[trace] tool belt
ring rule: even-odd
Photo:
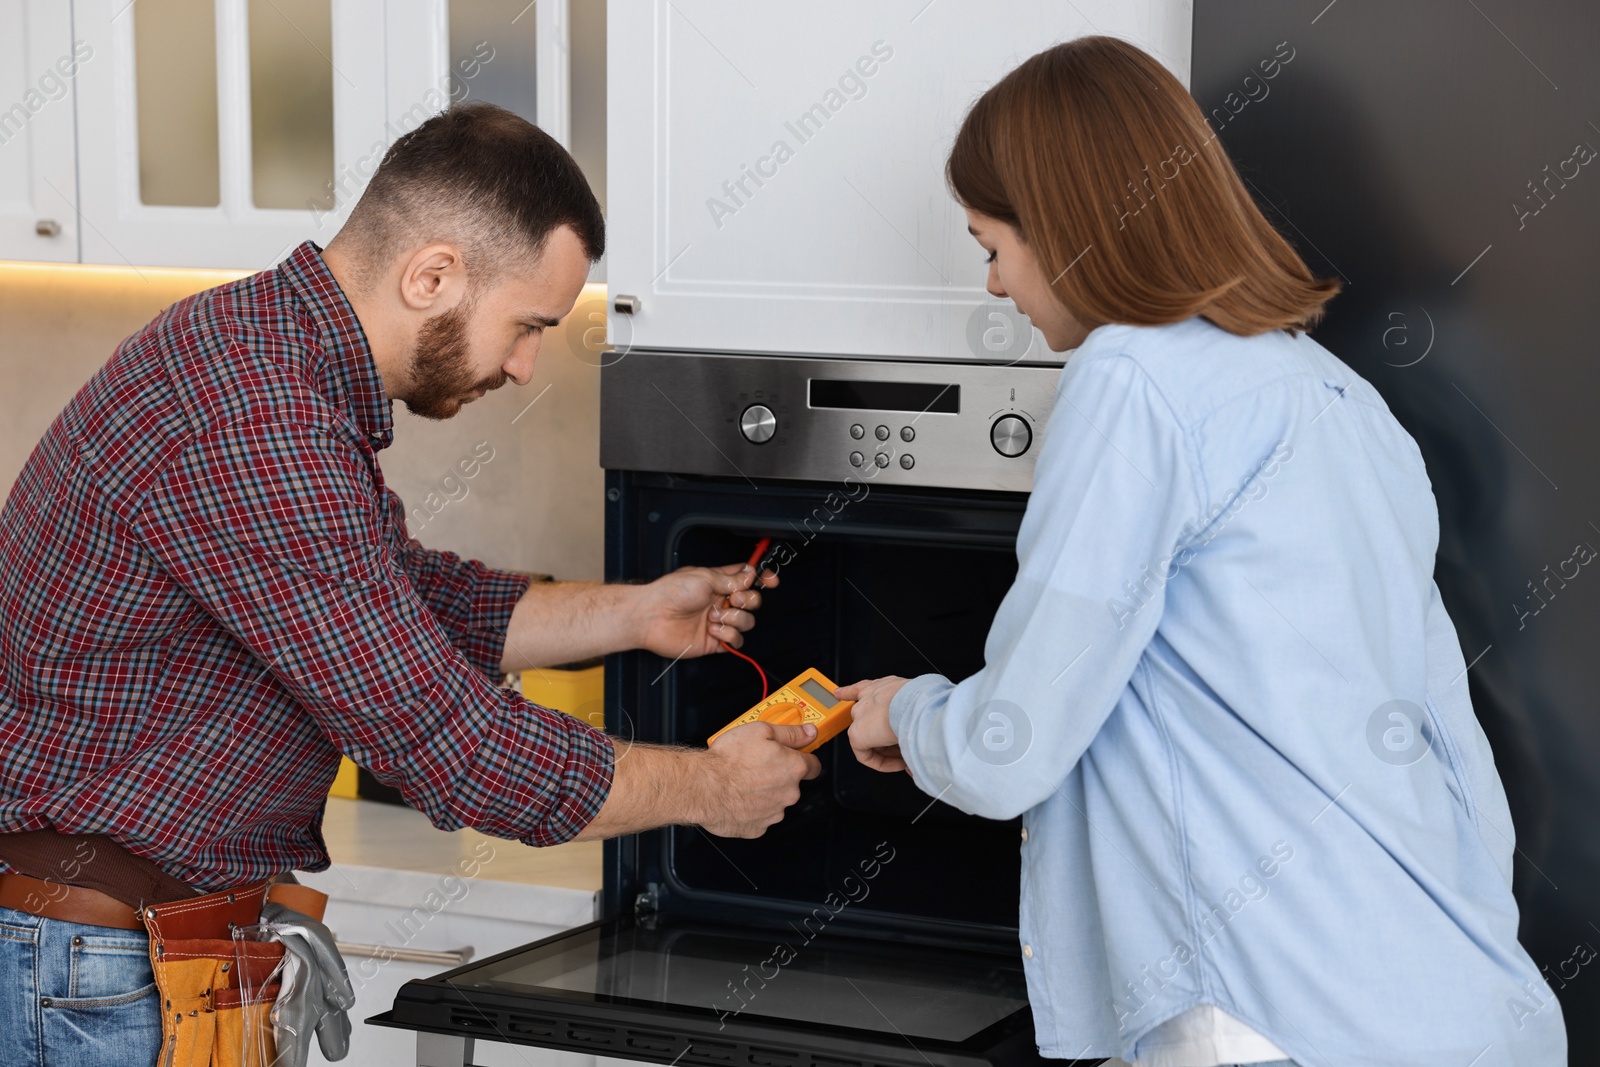
[[[162,1011],[162,1045],[157,1067],[268,1067],[278,1057],[270,1011],[280,992],[285,949],[281,942],[251,939],[269,899],[321,921],[327,896],[304,886],[266,881],[201,896],[103,836],[36,832],[0,835],[0,858],[17,873],[0,874],[0,905],[63,921],[148,932],[150,957]]]

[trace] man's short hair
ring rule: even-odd
[[[598,203],[575,159],[545,131],[502,108],[485,102],[457,105],[431,118],[392,144],[340,234],[354,242],[371,280],[405,249],[444,240],[461,248],[475,285],[516,263],[533,261],[542,251],[551,232],[562,225],[572,227],[591,263],[604,253],[604,219]]]

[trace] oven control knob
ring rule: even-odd
[[[762,404],[752,404],[743,411],[740,420],[740,428],[743,435],[747,440],[755,444],[763,444],[770,440],[776,433],[776,416],[770,408]]]
[[[1032,432],[1028,423],[1021,417],[1014,415],[1003,415],[992,424],[990,437],[993,447],[1000,455],[1012,458],[1018,457],[1027,452],[1032,442]]]

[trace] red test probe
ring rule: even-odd
[[[766,673],[755,659],[724,642],[720,642],[725,650],[749,663],[756,671],[760,677],[763,690],[762,699],[766,699],[770,691],[770,685]],[[760,563],[771,544],[771,537],[764,537],[757,544],[748,561],[748,565],[757,570],[752,589],[760,586]],[[724,610],[731,608],[731,598],[724,601]]]

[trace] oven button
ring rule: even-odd
[[[864,437],[865,431],[864,427],[860,424],[853,424],[850,428],[850,436],[854,439],[860,439]]]
[[[884,425],[879,425],[875,430],[875,436],[880,441],[887,441],[890,435],[890,431],[888,427]]]
[[[740,428],[743,435],[748,441],[757,444],[762,444],[770,440],[776,433],[776,418],[771,409],[764,404],[752,404],[743,411],[740,420]]]
[[[889,465],[890,459],[886,453],[878,452],[873,459],[877,467],[881,468],[885,468]]]
[[[901,429],[900,436],[903,441],[909,443],[915,439],[916,433],[913,427],[907,426]]]
[[[853,467],[859,467],[863,465],[865,458],[862,453],[858,451],[850,452],[849,461]]]
[[[902,454],[900,458],[900,466],[904,469],[909,470],[913,468],[915,462],[913,456],[909,454]]]
[[[1032,435],[1031,429],[1025,420],[1015,415],[1004,415],[995,421],[991,428],[991,443],[995,450],[1003,456],[1014,458],[1025,454],[1031,445]]]

